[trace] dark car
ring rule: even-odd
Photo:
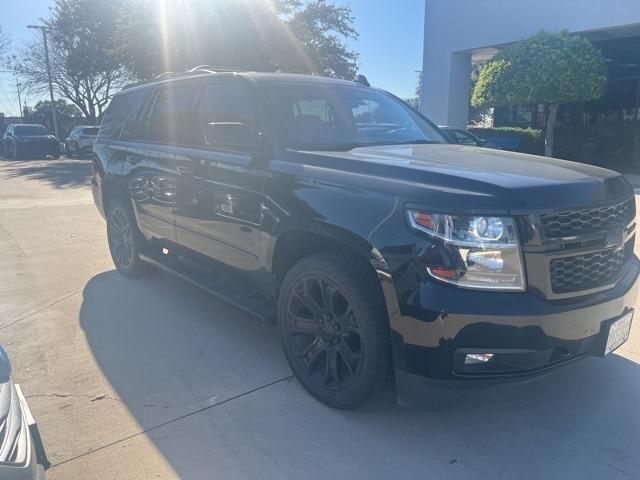
[[[445,133],[449,140],[453,143],[464,145],[483,147],[492,147],[487,141],[478,137],[465,129],[455,127],[447,126],[440,126],[439,128]]]
[[[115,266],[124,276],[138,276],[156,268],[172,272],[265,321],[277,323],[286,359],[303,387],[322,402],[337,408],[353,408],[393,380],[401,397],[439,386],[475,386],[482,382],[523,378],[588,355],[605,356],[627,340],[636,299],[639,263],[633,252],[635,233],[635,201],[632,186],[617,172],[565,161],[451,144],[436,126],[389,93],[354,82],[311,76],[196,70],[129,87],[115,96],[104,118],[94,148],[93,198],[106,219],[109,246]]]
[[[22,158],[44,157],[49,156],[55,158],[59,158],[61,154],[60,142],[52,135],[48,131],[44,126],[35,124],[9,124],[3,136],[4,157],[17,159]]]

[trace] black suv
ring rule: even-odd
[[[3,153],[5,157],[14,159],[51,156],[56,159],[60,157],[61,153],[61,148],[60,143],[44,126],[36,124],[10,124],[5,131],[3,138]]]
[[[442,385],[475,385],[524,377],[590,355],[605,355],[627,340],[637,293],[638,261],[634,254],[635,206],[633,189],[620,174],[604,169],[559,160],[451,144],[436,126],[389,93],[355,82],[300,75],[194,70],[126,88],[113,99],[102,123],[94,149],[93,196],[106,221],[109,245],[116,268],[125,276],[140,275],[154,269],[168,270],[262,319],[277,322],[286,359],[302,385],[320,401],[337,408],[353,408],[394,379],[400,397]]]

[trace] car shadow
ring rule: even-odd
[[[588,358],[549,375],[521,384],[490,389],[425,409],[410,409],[396,405],[394,392],[386,392],[358,410],[348,412],[329,409],[309,397],[291,375],[281,353],[276,329],[262,324],[177,279],[161,273],[141,280],[129,280],[112,271],[95,276],[84,287],[80,323],[99,367],[144,431],[181,478],[211,478],[213,462],[222,479],[230,464],[244,472],[239,478],[520,478],[624,478],[637,476],[640,463],[636,450],[640,444],[640,366],[615,354],[605,359]]]
[[[44,181],[57,188],[80,187],[89,185],[90,180],[92,173],[92,165],[90,159],[78,158],[65,158],[67,157],[56,160],[29,159],[21,160],[4,160],[0,161],[0,165],[3,174],[11,178],[22,177],[35,180]]]

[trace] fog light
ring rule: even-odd
[[[465,359],[465,365],[474,365],[486,363],[490,361],[494,356],[494,354],[488,353],[476,353],[472,354],[466,354]]]

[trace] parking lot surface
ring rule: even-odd
[[[281,352],[275,329],[261,324],[178,279],[160,273],[140,280],[125,279],[115,272],[106,246],[105,223],[93,205],[89,185],[91,161],[63,158],[56,160],[0,161],[0,338],[12,359],[15,380],[21,384],[39,426],[52,467],[48,472],[49,479],[136,479],[153,478],[220,479],[414,479],[418,478],[457,479],[527,479],[640,478],[640,319],[636,319],[629,342],[605,359],[589,358],[532,382],[470,395],[428,410],[398,407],[391,391],[356,411],[335,411],[313,400],[293,378]]]

